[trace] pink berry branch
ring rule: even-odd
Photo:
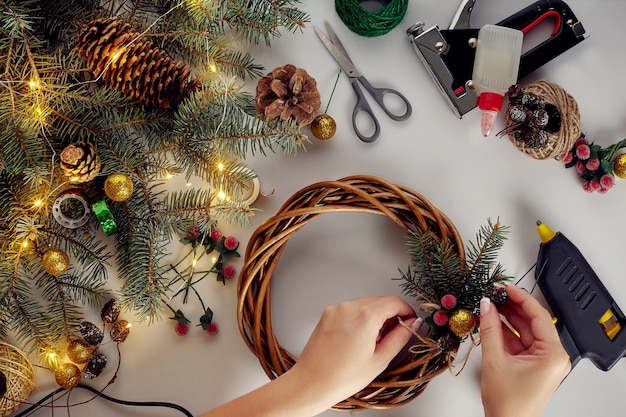
[[[213,320],[213,311],[204,302],[195,285],[211,274],[215,274],[217,280],[225,285],[227,280],[234,278],[236,274],[236,268],[229,261],[240,256],[238,252],[239,242],[235,236],[224,236],[220,230],[215,227],[206,228],[195,224],[179,242],[191,245],[191,250],[176,264],[169,265],[171,269],[176,274],[168,286],[171,288],[180,283],[180,287],[169,300],[183,294],[183,304],[187,304],[190,292],[194,294],[202,306],[203,315],[199,319],[199,326],[210,335],[216,335],[219,331],[219,326]],[[189,332],[190,321],[181,310],[176,310],[166,301],[166,305],[175,315],[169,318],[177,322],[175,329],[176,333],[182,336]],[[208,270],[197,270],[196,266],[203,257],[214,252],[218,253],[217,259]],[[192,257],[191,264],[180,270],[181,263]]]
[[[580,176],[583,181],[583,189],[588,192],[606,193],[615,184],[614,171],[614,159],[616,152],[626,146],[626,138],[607,148],[603,148],[599,145],[593,143],[589,143],[583,134],[567,154],[563,160],[566,168],[575,167],[576,171]]]

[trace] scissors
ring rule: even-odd
[[[380,125],[364,95],[359,85],[359,83],[365,88],[379,105],[392,120],[401,121],[408,119],[412,112],[412,108],[407,98],[394,89],[386,88],[378,88],[374,87],[361,75],[352,62],[342,44],[333,30],[327,22],[325,25],[329,35],[330,39],[318,28],[314,29],[316,33],[324,45],[350,79],[353,88],[357,97],[357,101],[354,108],[352,116],[352,123],[356,134],[362,142],[370,143],[376,140],[380,133]],[[365,136],[358,128],[356,121],[357,115],[362,112],[366,113],[373,122],[375,126],[375,132],[370,136]],[[393,95],[399,98],[404,102],[406,110],[404,114],[399,115],[391,112],[384,102],[384,96],[388,94]]]

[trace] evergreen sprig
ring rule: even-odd
[[[227,221],[240,225],[249,224],[252,209],[227,201],[215,201],[216,190],[237,193],[253,175],[243,160],[250,154],[279,150],[294,153],[306,140],[294,123],[269,125],[255,117],[251,95],[243,91],[239,82],[264,73],[249,51],[240,50],[241,38],[253,43],[268,43],[284,31],[298,31],[309,17],[297,8],[300,0],[145,0],[122,2],[115,0],[0,0],[0,194],[0,337],[12,334],[29,349],[45,348],[74,333],[85,308],[102,303],[115,291],[122,304],[140,319],[157,320],[163,309],[163,295],[170,290],[163,261],[169,244],[191,224]],[[74,49],[77,36],[94,18],[121,16],[166,53],[190,66],[202,86],[177,107],[167,111],[147,109],[104,85],[90,73]],[[79,229],[65,229],[52,218],[51,206],[61,191],[76,187],[92,201],[105,198],[101,183],[111,173],[122,172],[132,179],[135,193],[125,202],[106,201],[119,229],[113,237],[105,238],[95,218]],[[102,166],[100,175],[89,184],[70,184],[59,168],[59,155],[65,147],[80,140],[94,145]],[[62,248],[71,258],[70,270],[55,278],[42,270],[42,256],[48,248]],[[165,176],[176,173],[199,177],[208,184],[207,190],[166,191]],[[108,273],[113,266],[117,267],[113,281]]]
[[[455,295],[459,307],[465,308],[477,313],[479,308],[479,301],[489,289],[493,288],[494,284],[510,279],[504,272],[503,266],[495,260],[504,242],[508,228],[498,222],[494,224],[488,219],[488,224],[481,227],[477,233],[475,241],[468,244],[466,259],[460,257],[456,249],[450,241],[438,239],[432,231],[418,232],[411,232],[407,239],[407,246],[410,257],[410,265],[406,272],[401,270],[401,286],[404,294],[416,298],[418,302],[438,305],[445,294]]]

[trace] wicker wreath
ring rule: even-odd
[[[555,133],[547,133],[547,143],[539,149],[526,146],[523,142],[517,140],[509,133],[509,138],[518,150],[536,159],[540,160],[553,158],[558,160],[562,159],[573,146],[576,141],[580,138],[581,132],[581,124],[579,110],[577,103],[574,98],[558,85],[544,80],[524,86],[524,91],[537,94],[543,98],[545,102],[554,105],[559,110],[561,118],[561,124],[559,130]],[[512,120],[507,110],[505,117],[506,131],[513,131],[516,123]]]
[[[0,377],[3,381],[2,388],[2,394],[0,397],[0,416],[6,416],[10,414],[21,406],[31,393],[35,387],[34,377],[35,378],[34,370],[31,363],[26,354],[9,344],[0,341]]]
[[[353,212],[368,213],[386,216],[405,231],[432,231],[440,239],[449,241],[460,256],[465,257],[464,246],[455,225],[425,198],[411,189],[393,184],[372,176],[353,176],[334,181],[322,182],[311,185],[297,192],[283,205],[275,216],[267,220],[253,233],[246,250],[245,261],[238,283],[238,320],[241,333],[248,346],[258,358],[267,375],[273,379],[290,369],[298,359],[279,344],[273,332],[271,308],[271,278],[289,238],[308,223],[322,214],[332,212]],[[433,343],[418,355],[408,355],[404,360],[387,370],[368,386],[357,394],[335,405],[333,409],[340,411],[354,411],[371,408],[380,409],[393,408],[416,398],[426,387],[429,381],[449,367],[448,357]]]

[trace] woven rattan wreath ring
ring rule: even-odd
[[[454,224],[425,198],[413,190],[370,176],[353,176],[334,181],[322,182],[311,185],[294,194],[279,210],[277,214],[263,223],[253,234],[246,249],[245,260],[238,283],[238,318],[240,330],[246,343],[258,358],[269,378],[275,378],[290,369],[298,359],[279,344],[273,332],[271,308],[271,278],[289,238],[304,226],[322,214],[334,212],[358,212],[386,216],[405,231],[431,231],[441,239],[448,240],[461,257],[465,257],[462,241]],[[396,407],[413,399],[423,391],[430,380],[448,368],[448,356],[434,345],[418,356],[409,355],[402,361],[382,374],[366,388],[353,396],[335,405],[333,409],[340,411],[354,411],[371,408],[382,409]]]

